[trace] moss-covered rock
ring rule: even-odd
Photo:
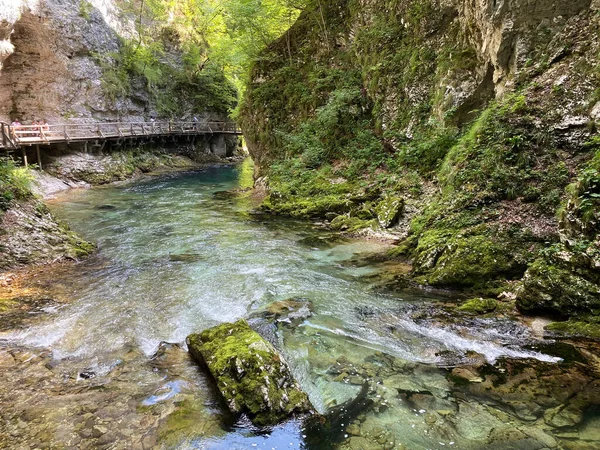
[[[321,196],[306,198],[293,197],[289,198],[283,198],[277,193],[273,193],[262,203],[262,209],[269,212],[301,218],[326,218],[329,213],[334,215],[347,213],[356,206],[353,202],[345,198],[334,195]]]
[[[517,306],[525,312],[548,313],[565,317],[576,316],[587,321],[589,317],[600,316],[600,228],[599,224],[600,188],[600,152],[597,139],[592,139],[589,144],[596,147],[594,155],[588,163],[584,165],[576,181],[567,187],[565,191],[566,199],[560,211],[560,222],[561,242],[549,248],[529,267],[517,292]],[[555,324],[556,330],[567,331],[567,325]],[[594,331],[576,327],[585,332]]]
[[[246,413],[255,424],[260,426],[273,425],[282,421],[294,414],[309,413],[313,410],[307,396],[294,379],[286,362],[273,346],[250,328],[245,319],[232,323],[225,323],[207,330],[201,333],[188,336],[187,341],[190,351],[194,358],[208,367],[229,407],[233,413]]]
[[[375,208],[375,210],[379,224],[384,228],[389,228],[394,225],[397,224],[402,212],[404,205],[404,199],[399,197],[391,196],[383,199],[379,202]]]
[[[38,200],[13,202],[11,207],[0,219],[0,262],[0,271],[29,264],[53,262],[66,258],[75,259],[86,256],[95,250],[95,245],[82,239],[65,224],[59,221],[49,210],[44,203]]]
[[[346,215],[338,215],[331,221],[330,226],[333,230],[353,232],[374,225],[374,220],[365,220],[357,217],[353,217]]]
[[[498,306],[498,302],[496,299],[488,298],[474,298],[468,300],[457,308],[461,311],[473,314],[483,314],[491,312],[495,310]]]
[[[599,317],[586,322],[582,321],[571,320],[563,322],[553,322],[546,326],[545,329],[553,334],[560,336],[569,338],[576,337],[588,338],[598,340],[600,340],[600,317]]]
[[[516,293],[517,307],[524,312],[533,313],[544,313],[567,317],[574,315],[589,314],[600,315],[600,286],[568,267],[563,267],[555,260],[538,259],[529,267]]]
[[[417,274],[422,274],[417,281],[434,286],[467,287],[480,286],[485,283],[502,278],[513,278],[522,275],[526,267],[526,256],[520,251],[513,248],[515,242],[504,239],[500,236],[490,236],[484,232],[480,234],[466,235],[462,233],[450,234],[443,230],[434,229],[423,234],[416,249],[415,269]]]

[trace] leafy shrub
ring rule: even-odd
[[[31,173],[26,168],[16,166],[13,160],[8,158],[0,158],[0,210],[7,210],[10,206],[11,202],[16,199],[25,199],[31,196],[30,186],[32,179]]]

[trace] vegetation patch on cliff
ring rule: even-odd
[[[383,6],[359,0],[340,0],[324,3],[312,1],[286,35],[268,47],[255,64],[240,119],[252,155],[270,188],[264,207],[276,213],[329,219],[334,229],[354,231],[363,227],[390,227],[377,215],[386,198],[403,198],[403,208],[396,211],[392,227],[403,241],[392,255],[413,260],[412,278],[425,285],[467,288],[492,297],[520,283],[517,305],[523,310],[561,311],[565,314],[597,314],[596,295],[599,280],[593,277],[598,246],[596,128],[599,106],[594,86],[598,83],[598,15],[592,6],[560,4],[551,25],[545,11],[531,11],[519,3],[501,11],[493,24],[477,6],[451,2],[442,7],[425,1],[392,1]],[[503,23],[517,24],[514,36],[499,33]],[[569,263],[556,261],[564,246],[570,252]],[[503,45],[480,42],[493,32]],[[577,277],[586,288],[566,292]],[[553,289],[552,273],[559,275],[562,292]],[[519,39],[517,52],[511,55],[501,45],[512,46]],[[587,299],[572,299],[575,291]]]

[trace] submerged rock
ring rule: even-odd
[[[305,441],[310,448],[329,448],[342,440],[345,433],[345,425],[350,423],[361,413],[369,409],[373,405],[374,401],[368,397],[370,385],[366,382],[362,384],[361,389],[355,397],[343,403],[328,410],[325,414],[315,416],[306,422],[303,430],[306,436]]]
[[[170,254],[169,256],[169,260],[173,262],[197,262],[202,260],[206,257],[202,255],[197,253],[180,253],[178,254]]]
[[[305,298],[290,298],[285,300],[274,302],[270,304],[265,308],[255,312],[252,316],[274,321],[296,324],[312,316],[313,312],[313,306],[311,301]]]
[[[188,336],[187,341],[191,353],[197,361],[206,365],[214,378],[220,391],[233,413],[246,413],[255,425],[263,426],[276,424],[295,414],[313,413],[313,409],[307,396],[294,379],[286,362],[273,346],[250,328],[245,319],[232,323],[225,323],[207,330],[201,333]]]

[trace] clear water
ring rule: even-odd
[[[378,390],[372,395],[386,406],[367,410],[353,420],[369,433],[373,448],[489,448],[483,427],[520,427],[518,420],[507,426],[504,415],[488,405],[467,402],[460,406],[451,396],[452,389],[442,368],[449,353],[460,359],[473,350],[491,362],[502,356],[529,357],[551,362],[559,359],[521,348],[519,343],[534,340],[521,325],[491,320],[465,323],[434,324],[413,319],[411,313],[440,299],[423,295],[378,292],[360,277],[377,269],[356,267],[346,262],[358,254],[384,250],[384,244],[346,239],[333,239],[329,233],[309,223],[251,215],[251,197],[215,198],[214,192],[250,186],[252,170],[248,162],[237,167],[215,167],[195,172],[171,174],[118,186],[72,191],[53,204],[52,209],[76,231],[99,246],[98,254],[79,265],[67,282],[71,303],[47,315],[43,321],[28,329],[3,334],[3,340],[25,346],[50,348],[55,364],[88,368],[106,379],[132,350],[139,353],[135,367],[138,372],[149,371],[147,362],[161,342],[180,343],[190,334],[226,321],[235,321],[270,303],[298,296],[311,300],[315,314],[296,326],[279,327],[277,340],[311,400],[321,412],[356,395],[361,385],[351,373],[341,377],[330,369],[336,364],[373,368],[374,373],[364,375]],[[199,429],[193,420],[163,441],[165,424],[158,426],[156,446],[176,448],[298,448],[306,445],[300,423],[292,421],[266,433],[255,430],[244,422]],[[152,408],[169,403],[176,412],[183,394],[195,404],[195,412],[208,422],[223,415],[204,379],[185,361],[186,368],[155,379],[153,374],[127,377],[119,395],[133,398],[140,407]],[[390,387],[399,385],[415,392],[426,391],[433,395],[435,410],[452,410],[455,418],[451,426],[435,425],[426,417],[429,409],[408,404]],[[349,422],[332,431],[331,444],[313,445],[309,448],[364,448],[346,432]],[[139,386],[149,387],[141,394]]]

